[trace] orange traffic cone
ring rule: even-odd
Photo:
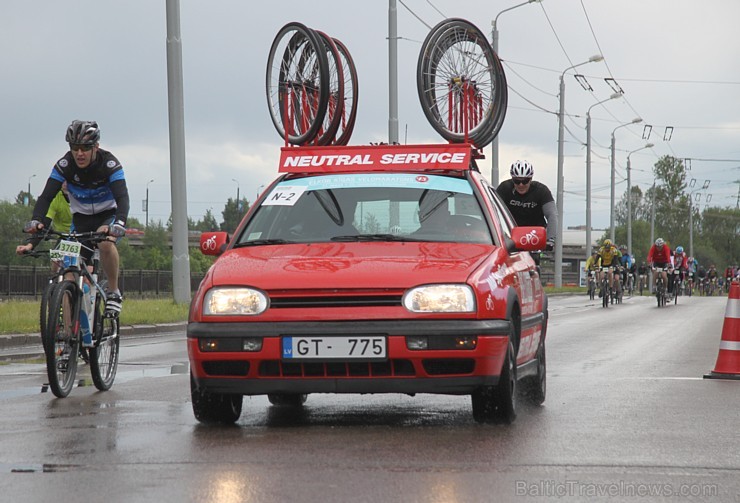
[[[704,378],[740,380],[740,283],[733,281],[730,290],[726,310],[719,353],[714,370],[708,374],[704,374]]]

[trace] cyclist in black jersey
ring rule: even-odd
[[[558,215],[556,205],[550,190],[545,184],[532,180],[534,173],[534,167],[527,161],[516,161],[511,165],[510,172],[511,178],[500,183],[496,191],[508,208],[518,226],[541,226],[547,228],[547,250],[553,250],[558,228]]]
[[[106,303],[106,316],[119,316],[122,305],[122,297],[118,286],[119,256],[115,242],[126,234],[125,226],[129,210],[129,196],[122,166],[113,154],[99,147],[100,131],[97,122],[75,120],[69,126],[65,137],[70,149],[54,166],[43,190],[34,207],[32,220],[25,225],[24,232],[35,233],[49,224],[45,216],[51,202],[66,180],[72,217],[72,231],[77,232],[99,231],[108,233],[111,238],[98,244],[102,265],[107,277],[109,292]],[[93,252],[83,249],[82,253],[89,261]]]

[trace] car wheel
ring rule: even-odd
[[[479,423],[511,424],[516,417],[516,395],[517,391],[516,380],[516,365],[513,344],[510,340],[507,352],[499,379],[499,383],[495,386],[485,386],[477,389],[471,394],[474,420]]]
[[[536,357],[537,361],[537,372],[535,375],[526,377],[521,380],[521,387],[523,396],[531,403],[535,405],[540,405],[545,401],[546,395],[546,356],[545,339],[543,338],[539,345]]]
[[[200,422],[209,423],[218,423],[231,424],[237,421],[241,413],[242,409],[243,395],[213,393],[198,387],[191,372],[190,379],[192,406],[195,418]]]
[[[297,407],[302,406],[306,402],[307,398],[307,394],[298,394],[276,393],[271,393],[267,395],[269,401],[272,405],[281,406]]]

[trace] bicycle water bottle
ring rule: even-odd
[[[93,311],[91,303],[91,294],[89,285],[83,282],[83,295],[82,304],[79,317],[80,319],[80,331],[82,338],[82,347],[92,347],[93,343],[91,329],[92,324],[91,321],[91,315]]]

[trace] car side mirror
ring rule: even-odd
[[[204,255],[219,256],[225,251],[229,241],[229,236],[227,232],[206,232],[201,234],[200,241],[200,250]]]
[[[520,226],[512,228],[511,240],[507,239],[506,247],[510,254],[516,251],[537,251],[545,249],[547,242],[547,235],[545,227],[533,226]]]

